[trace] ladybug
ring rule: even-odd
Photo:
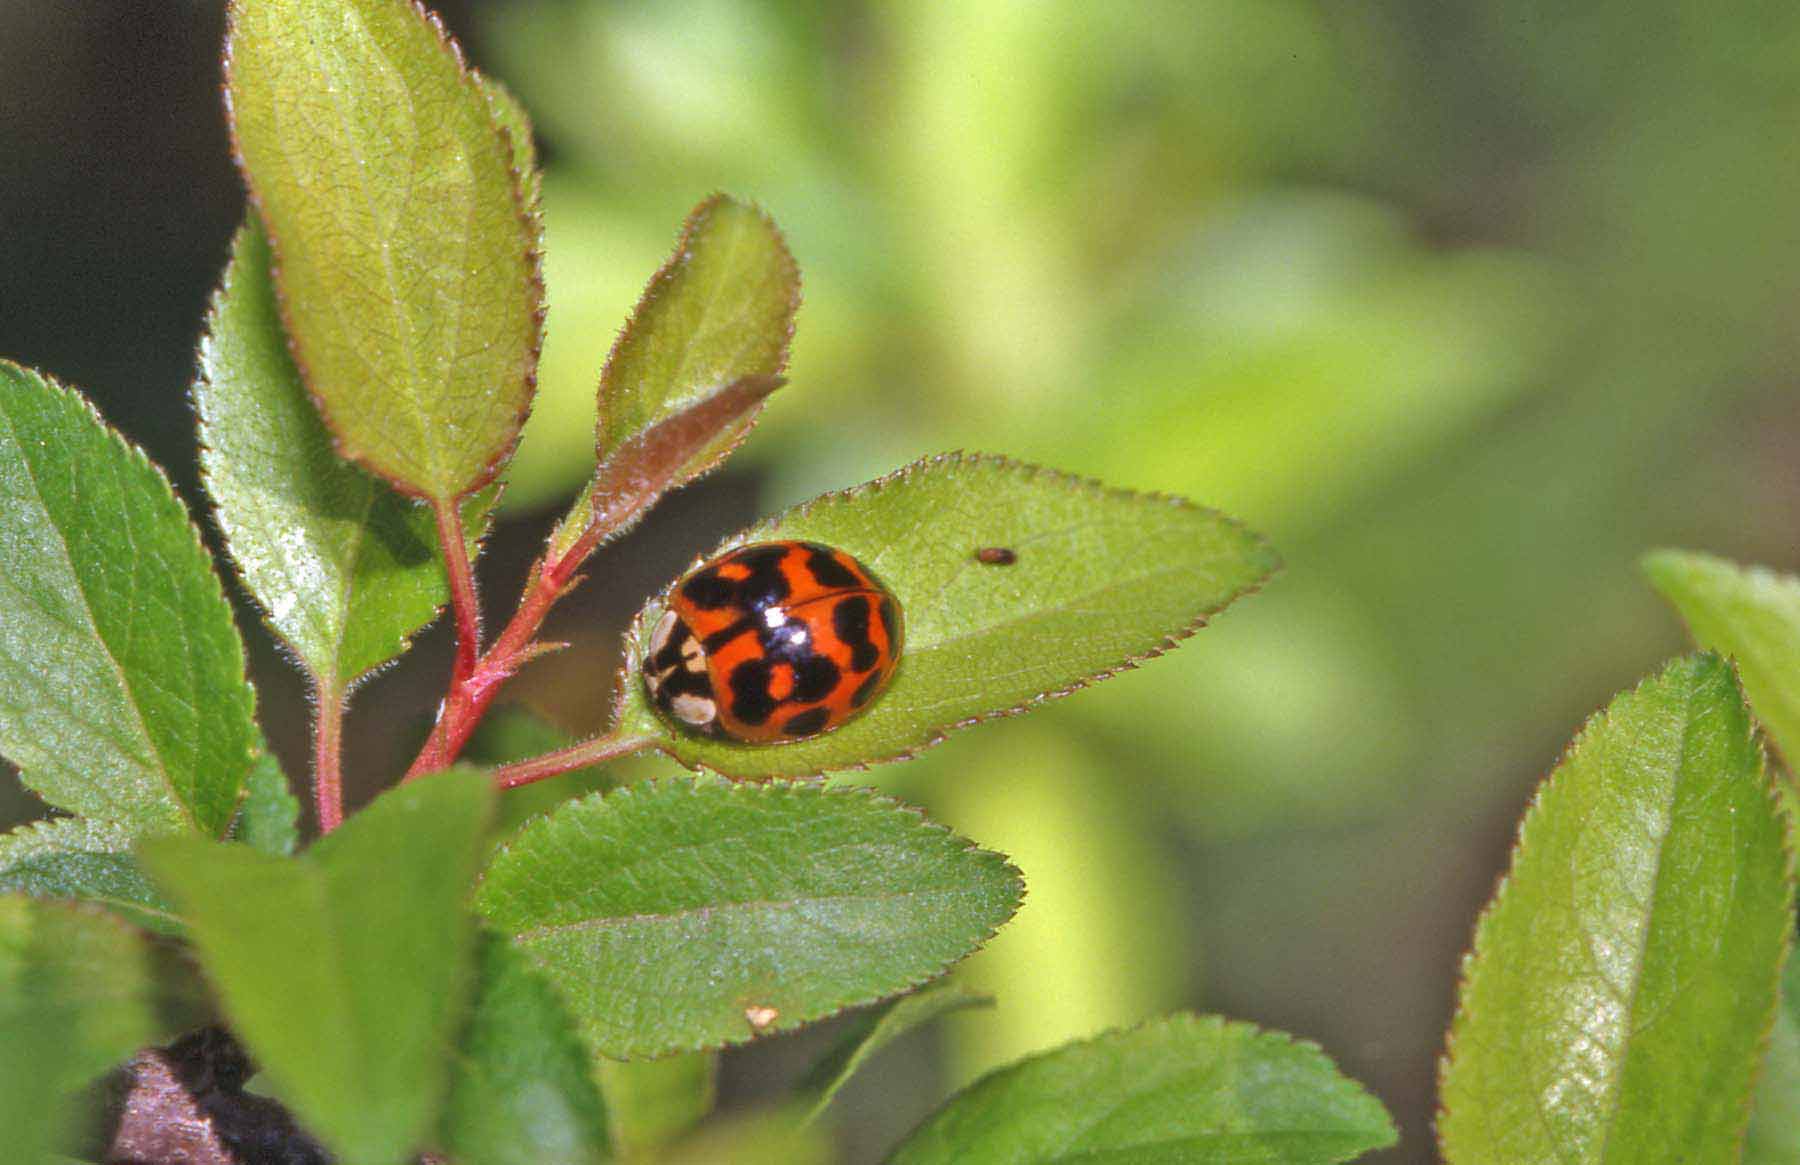
[[[772,743],[802,739],[835,729],[863,710],[890,682],[902,648],[900,604],[863,564],[841,550],[813,542],[779,541],[742,546],[702,564],[675,584],[668,609],[654,628],[643,673],[650,699],[667,719],[697,734],[751,743]]]

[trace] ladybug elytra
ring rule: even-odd
[[[893,595],[859,561],[840,550],[812,542],[781,541],[742,546],[703,564],[676,583],[667,610],[653,630],[643,671],[650,699],[666,718],[692,732],[744,742],[769,743],[802,739],[837,728],[866,707],[889,682],[902,646],[901,611]]]

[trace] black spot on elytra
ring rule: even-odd
[[[825,698],[838,686],[841,673],[837,665],[828,658],[817,655],[811,655],[793,663],[794,677],[793,701],[800,703],[809,703]]]
[[[649,661],[649,669],[653,672],[660,672],[672,667],[679,668],[682,663],[682,647],[694,638],[692,631],[679,616],[664,647],[652,655]]]
[[[853,708],[861,708],[872,698],[881,687],[886,675],[882,672],[874,672],[865,678],[852,695],[849,702]]]
[[[766,723],[777,707],[777,702],[769,692],[773,669],[769,660],[758,658],[744,661],[734,668],[729,678],[732,717],[746,724],[756,726]]]
[[[798,737],[809,736],[821,730],[829,719],[829,709],[822,707],[817,707],[790,717],[782,726],[783,735]]]
[[[897,605],[891,596],[884,596],[879,605],[879,614],[886,636],[890,651],[897,654],[901,640],[900,636],[899,613]]]
[[[850,669],[857,672],[868,671],[879,662],[880,652],[870,637],[871,601],[864,595],[859,594],[841,598],[835,603],[832,613],[833,629],[839,639],[851,649]]]
[[[699,609],[712,610],[735,606],[749,612],[757,612],[786,598],[791,591],[779,565],[788,552],[781,544],[745,548],[725,555],[718,562],[694,572],[682,583],[682,596]],[[729,579],[718,568],[728,563],[743,568],[747,573],[743,579]]]
[[[707,636],[702,642],[702,649],[709,655],[724,646],[732,640],[757,626],[760,620],[746,616]]]
[[[858,588],[863,585],[862,580],[841,562],[836,551],[818,544],[805,543],[808,553],[806,561],[807,568],[821,586],[832,589]]]

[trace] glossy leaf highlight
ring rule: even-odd
[[[0,753],[20,766],[26,783],[57,808],[117,823],[138,833],[191,831],[220,837],[231,820],[254,753],[253,694],[246,681],[242,648],[217,576],[185,510],[158,469],[106,426],[80,395],[30,370],[0,360]]]
[[[463,496],[489,481],[509,456],[531,399],[541,332],[541,290],[535,228],[514,168],[514,153],[459,52],[422,8],[401,0],[232,0],[226,62],[229,109],[239,161],[274,248],[283,312],[300,368],[344,455],[381,474],[405,492],[441,501]]]
[[[1614,702],[1585,727],[1524,818],[1510,871],[1476,930],[1443,1073],[1439,1138],[1450,1165],[1732,1160],[1743,1136],[1752,1082],[1775,1011],[1777,975],[1793,929],[1793,883],[1787,831],[1733,674],[1716,656],[1682,659]]]
[[[824,736],[771,746],[748,746],[689,735],[660,719],[645,696],[638,668],[667,595],[650,601],[629,634],[618,721],[622,733],[655,737],[659,748],[683,762],[738,777],[800,776],[903,757],[939,741],[948,730],[1070,692],[1166,649],[1269,576],[1279,560],[1263,540],[1226,516],[1176,499],[1121,490],[997,457],[956,454],[923,460],[873,483],[814,499],[729,539],[718,550],[769,539],[806,539],[841,548],[868,566],[896,597],[904,613],[905,645],[899,669],[887,689],[855,719]],[[983,563],[976,555],[989,546],[1013,551],[1010,565]]]
[[[1215,1017],[1179,1015],[1052,1050],[991,1074],[958,1094],[921,1126],[889,1158],[890,1165],[1034,1165],[1145,1162],[1225,1162],[1267,1165],[1329,1165],[1396,1143],[1394,1128],[1380,1102],[1339,1072],[1317,1046]]]
[[[301,1121],[346,1160],[378,1165],[397,1162],[424,1143],[435,1126],[449,1080],[449,1057],[470,976],[471,930],[464,908],[494,798],[490,783],[480,774],[455,769],[387,792],[299,858],[274,858],[237,844],[217,845],[190,839],[160,839],[143,847],[142,860],[187,918],[201,961],[236,1031]]]
[[[104,906],[135,925],[164,934],[179,935],[183,927],[170,902],[151,884],[130,852],[135,838],[130,829],[85,818],[60,818],[22,825],[0,838],[0,892],[21,892],[35,898],[81,900]]]
[[[592,1047],[620,1059],[745,1042],[908,989],[971,952],[1016,910],[1022,884],[1012,866],[888,799],[863,791],[794,784],[736,785],[672,778],[583,799],[527,826],[497,856],[482,881],[476,907],[556,982]]]
[[[220,527],[245,586],[256,599],[272,629],[293,649],[326,692],[338,691],[405,651],[413,634],[434,619],[449,597],[430,510],[398,495],[384,483],[340,458],[289,354],[270,271],[271,256],[261,228],[253,221],[240,229],[200,347],[200,377],[194,389],[201,427],[202,466]]]

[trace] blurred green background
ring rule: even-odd
[[[890,1054],[847,1096],[845,1159],[870,1160],[957,1082],[1030,1050],[1180,1006],[1223,1012],[1313,1038],[1391,1106],[1405,1138],[1384,1162],[1430,1161],[1434,1068],[1462,951],[1531,791],[1585,715],[1683,644],[1634,566],[1649,546],[1683,544],[1792,569],[1800,565],[1800,415],[1795,394],[1800,273],[1800,9],[1784,4],[1236,0],[875,2],[468,0],[437,5],[479,65],[508,82],[535,114],[547,163],[549,333],[539,400],[485,573],[489,606],[501,614],[555,504],[585,473],[598,363],[689,206],[716,188],[759,200],[785,228],[807,281],[790,378],[731,469],[684,493],[609,555],[557,629],[582,649],[533,666],[517,693],[573,732],[600,727],[624,617],[700,549],[753,515],[950,447],[998,451],[1224,508],[1272,537],[1287,571],[1174,654],[1033,714],[958,735],[922,760],[866,775],[1022,865],[1031,895],[1018,921],[959,972],[1001,998]],[[241,207],[216,101],[216,2],[0,3],[0,351],[81,384],[198,498],[186,384],[204,300]],[[448,656],[440,635],[364,691],[350,755],[368,796],[440,691]],[[301,769],[304,698],[265,636],[253,648],[273,740]],[[739,1107],[766,1097],[801,1056],[778,1047],[731,1058],[724,1095]]]

